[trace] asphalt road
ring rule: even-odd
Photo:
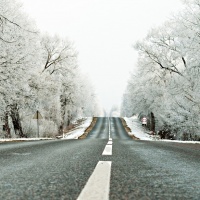
[[[4,143],[0,144],[0,199],[21,199],[51,199],[76,200],[79,196],[99,161],[112,161],[109,187],[110,189],[109,199],[116,200],[139,199],[143,200],[156,199],[193,199],[200,200],[200,144],[186,144],[132,140],[126,133],[119,118],[99,118],[94,128],[88,135],[88,139],[80,140],[65,140],[26,142]],[[110,137],[112,140],[112,155],[102,155]]]

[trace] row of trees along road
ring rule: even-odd
[[[77,63],[77,52],[72,44],[69,40],[60,38],[59,36],[50,36],[41,34],[34,23],[21,9],[22,6],[15,0],[0,0],[0,44],[1,48],[0,55],[0,117],[4,131],[2,131],[2,125],[0,131],[1,137],[27,137],[34,136],[36,132],[36,122],[32,119],[36,110],[40,111],[43,117],[40,123],[42,136],[51,136],[62,132],[63,128],[69,125],[73,119],[89,116],[98,115],[99,110],[94,91],[87,77],[81,73]]]
[[[185,9],[171,19],[167,21],[161,26],[157,28],[153,28],[148,34],[145,39],[136,43],[134,47],[138,52],[137,73],[132,74],[130,78],[125,92],[123,98],[122,109],[121,111],[123,115],[130,116],[134,114],[146,114],[150,113],[154,115],[156,120],[156,130],[160,130],[162,129],[175,134],[178,139],[191,140],[200,140],[200,67],[200,0],[190,0],[184,1],[185,5]]]

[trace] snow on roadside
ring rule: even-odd
[[[138,119],[137,116],[134,116],[130,118],[124,117],[124,121],[125,120],[127,125],[131,130],[132,131],[128,134],[133,135],[141,140],[152,140],[151,136],[149,134],[145,133],[145,131]]]
[[[171,140],[163,139],[158,141],[169,142],[185,143],[198,144],[200,144],[200,141],[187,141],[175,140]]]
[[[80,137],[90,125],[93,119],[92,117],[88,117],[81,125],[77,127],[73,130],[64,135],[64,138],[62,139],[78,139],[78,137]]]
[[[85,121],[84,119],[84,122],[73,130],[68,132],[69,133],[65,134],[63,139],[78,139],[78,137],[82,135],[84,132],[90,125],[93,119],[94,118],[90,117],[88,119],[87,117]],[[0,143],[3,142],[24,141],[30,141],[47,140],[51,140],[56,138],[11,138],[1,139],[0,137]]]
[[[200,141],[186,141],[174,140],[160,139],[156,138],[155,140],[154,136],[150,136],[147,132],[146,134],[145,131],[137,117],[138,116],[134,116],[130,118],[124,117],[125,122],[126,120],[127,125],[131,130],[130,135],[133,135],[141,140],[151,140],[158,141],[169,142],[186,143],[196,144],[200,144]]]
[[[16,141],[31,141],[46,140],[51,140],[55,138],[7,138],[5,139],[0,139],[0,142],[10,142],[13,141],[11,142]]]

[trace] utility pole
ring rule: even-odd
[[[33,119],[37,119],[37,136],[39,139],[39,119],[43,119],[43,118],[39,111],[37,110],[33,118]]]

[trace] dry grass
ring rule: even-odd
[[[131,138],[135,140],[139,140],[140,139],[134,136],[135,135],[132,135],[128,134],[132,131],[131,130],[126,123],[126,121],[122,118],[120,118],[125,129],[127,133]]]
[[[93,128],[95,125],[97,121],[97,117],[93,117],[93,119],[89,127],[85,130],[84,134],[79,137],[78,139],[85,139],[89,133]]]

